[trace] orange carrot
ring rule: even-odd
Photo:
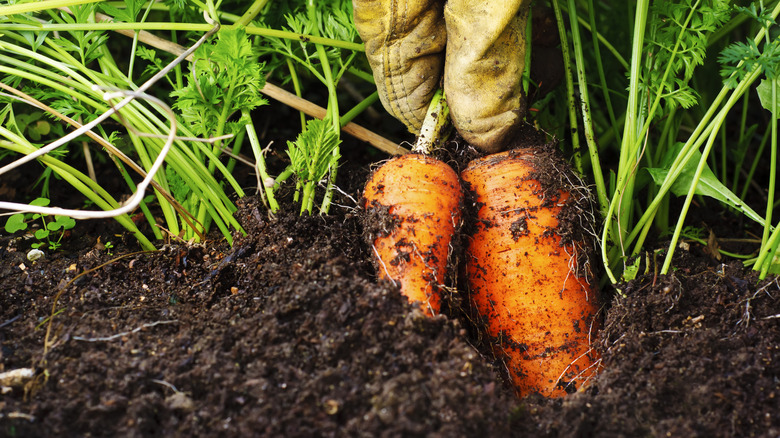
[[[374,218],[380,214],[380,229],[373,230],[373,249],[375,253],[378,274],[400,284],[401,291],[412,302],[420,302],[423,310],[432,315],[439,312],[441,299],[438,286],[444,282],[449,256],[451,240],[460,222],[461,189],[457,174],[450,166],[436,159],[420,154],[408,154],[391,160],[375,171],[364,189],[364,206]]]
[[[594,373],[596,355],[590,348],[598,307],[595,288],[589,283],[584,268],[577,270],[586,252],[584,243],[567,239],[559,221],[562,208],[574,202],[570,186],[562,189],[543,187],[539,180],[541,176],[538,164],[549,159],[549,155],[536,157],[530,148],[495,154],[471,162],[461,175],[465,186],[470,190],[477,213],[476,224],[468,245],[466,263],[471,299],[493,342],[497,353],[503,357],[517,392],[521,397],[535,391],[545,396],[561,396],[578,388]]]

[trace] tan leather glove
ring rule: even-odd
[[[525,110],[521,84],[525,53],[525,25],[529,0],[449,0],[445,6],[443,0],[353,0],[355,24],[364,42],[381,100],[386,109],[408,127],[411,132],[418,133],[433,94],[439,85],[443,71],[445,93],[450,107],[453,123],[465,140],[486,152],[494,152],[502,149],[521,123]]]

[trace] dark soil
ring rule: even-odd
[[[717,261],[699,244],[678,252],[673,276],[655,276],[651,253],[648,272],[619,289],[625,296],[604,289],[605,323],[598,342],[604,370],[586,390],[553,401],[533,395],[519,401],[506,383],[501,364],[495,364],[464,317],[456,312],[430,319],[403,298],[392,284],[376,281],[357,209],[339,208],[329,217],[299,217],[290,211],[269,219],[259,201],[246,197],[237,216],[247,231],[231,248],[217,240],[199,245],[171,242],[156,253],[135,253],[119,243],[111,256],[102,244],[113,236],[103,223],[79,222],[65,249],[32,263],[25,258],[30,243],[16,235],[0,240],[0,373],[22,368],[33,368],[35,376],[4,388],[0,399],[0,436],[702,436],[780,436],[780,285],[776,279],[760,281],[738,262]],[[355,200],[368,169],[363,165],[346,185]]]

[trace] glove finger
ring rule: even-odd
[[[366,52],[374,77],[381,101],[386,110],[406,125],[411,132],[418,133],[421,126],[428,106],[439,84],[443,69],[446,32],[443,17],[443,0],[353,0],[355,26],[365,44]]]
[[[444,77],[444,86],[454,125],[466,141],[486,152],[495,152],[502,149],[511,136],[517,132],[525,114],[525,103],[521,84],[525,58],[525,27],[529,0],[480,1],[470,0],[449,0],[445,8],[445,17],[448,36]]]

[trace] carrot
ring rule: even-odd
[[[373,173],[365,188],[363,195],[363,205],[372,217],[383,215],[377,223],[383,224],[375,233],[372,244],[375,253],[378,274],[399,283],[401,291],[412,302],[420,302],[424,311],[431,315],[439,313],[441,298],[438,286],[444,282],[449,256],[450,244],[460,222],[461,189],[457,173],[444,162],[421,154],[408,154],[389,161]]]
[[[518,395],[523,396],[533,392],[554,397],[571,392],[592,374],[597,357],[590,348],[598,307],[595,288],[588,282],[587,275],[576,268],[587,251],[584,242],[570,241],[559,220],[562,208],[574,202],[570,186],[561,190],[542,186],[539,165],[543,160],[549,160],[549,155],[535,156],[529,148],[491,155],[472,161],[461,174],[465,186],[470,190],[477,217],[465,258],[471,299],[479,317],[485,324],[496,351],[504,360]]]

